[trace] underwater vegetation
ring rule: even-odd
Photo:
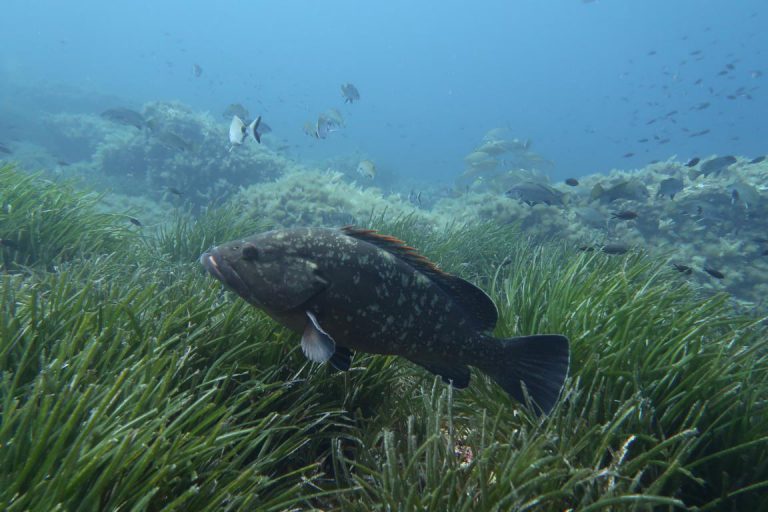
[[[109,109],[100,115],[59,113],[50,116],[52,146],[81,148],[80,153],[71,155],[72,162],[67,171],[85,175],[118,192],[131,195],[142,194],[157,199],[173,200],[178,206],[183,202],[196,210],[210,204],[220,203],[241,186],[273,178],[283,172],[288,160],[250,140],[234,148],[227,143],[227,127],[210,115],[196,112],[182,104],[174,102],[149,102],[138,111],[122,108]]]
[[[763,510],[768,478],[768,333],[763,319],[735,312],[724,292],[704,297],[663,260],[633,250],[623,255],[574,251],[564,242],[535,243],[512,224],[470,222],[433,228],[417,216],[369,216],[363,224],[408,241],[442,268],[474,282],[493,297],[501,315],[494,336],[504,337],[541,332],[562,332],[572,340],[572,372],[560,401],[548,417],[534,417],[478,371],[469,388],[457,392],[414,365],[391,357],[357,356],[349,373],[336,373],[305,361],[296,337],[204,276],[196,259],[200,248],[260,229],[263,224],[243,217],[237,203],[205,212],[196,219],[181,211],[161,229],[137,228],[120,215],[99,213],[90,195],[4,167],[2,171],[4,204],[29,206],[45,203],[46,230],[33,214],[13,218],[19,249],[8,252],[0,280],[0,508],[7,510],[414,510]],[[29,255],[44,254],[63,263],[53,266]]]
[[[408,181],[385,167],[376,166],[365,154],[340,156],[312,166],[293,161],[275,134],[265,135],[262,145],[249,136],[240,146],[229,144],[227,132],[231,115],[224,120],[177,103],[149,102],[138,110],[115,107],[98,114],[50,114],[47,146],[32,166],[51,168],[59,156],[67,157],[68,165],[58,164],[55,173],[82,180],[135,200],[152,201],[166,210],[183,209],[197,213],[233,200],[243,205],[244,213],[264,225],[277,227],[334,226],[364,222],[373,212],[386,211],[390,217],[412,215],[424,224],[439,225],[458,218],[465,222],[491,222],[519,226],[524,234],[540,240],[565,239],[574,249],[612,247],[648,251],[691,270],[682,276],[710,294],[725,290],[749,309],[767,310],[764,297],[768,294],[768,243],[766,239],[768,207],[768,163],[763,157],[747,158],[730,155],[703,155],[683,161],[672,158],[630,171],[620,170],[571,178],[561,183],[550,182],[545,172],[554,164],[530,150],[530,141],[518,139],[506,130],[491,129],[462,164],[468,167],[453,187]],[[140,216],[147,224],[154,225],[166,218],[161,212],[160,219]]]

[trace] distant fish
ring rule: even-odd
[[[707,175],[714,174],[718,174],[727,169],[733,164],[737,162],[737,159],[732,156],[728,155],[726,156],[716,157],[703,163],[700,167],[700,174]]]
[[[705,135],[711,132],[710,131],[709,129],[704,129],[696,132],[694,132],[689,134],[689,137],[694,138],[692,137],[697,137]]]
[[[627,245],[623,243],[618,242],[616,243],[610,243],[602,246],[601,251],[607,254],[612,255],[621,255],[627,253],[629,249]]]
[[[695,166],[700,162],[700,158],[699,157],[695,157],[691,159],[685,164],[685,166],[690,168]]]
[[[195,63],[192,68],[192,72],[195,77],[198,78],[203,74],[203,69],[200,65]]]
[[[565,180],[565,183],[566,185],[574,187],[579,185],[579,181],[577,179],[573,178],[569,178]]]
[[[635,154],[632,152],[628,152],[623,155],[623,158],[629,158],[634,156]]]
[[[672,263],[673,268],[679,272],[684,274],[689,275],[691,274],[693,269],[689,266],[681,264],[676,263]]]
[[[623,211],[613,212],[612,214],[612,218],[622,220],[631,220],[635,219],[639,216],[635,211],[629,210],[621,210]]]
[[[711,267],[707,266],[703,267],[703,271],[707,273],[711,276],[718,279],[724,279],[725,275],[720,271]]]
[[[368,160],[362,160],[357,167],[356,172],[362,176],[368,179],[373,179],[376,174],[376,169],[375,165],[372,161]]]
[[[600,200],[601,202],[608,203],[619,199],[634,200],[646,200],[650,195],[646,186],[636,179],[630,179],[621,181],[613,186],[606,188],[600,183],[596,184],[593,188],[590,195],[590,200]]]
[[[100,114],[101,117],[105,119],[116,123],[135,127],[142,130],[147,124],[145,119],[139,112],[126,108],[119,107],[117,108],[107,109]]]
[[[1,143],[0,144],[0,153],[8,154],[12,154],[12,151],[7,147]]]
[[[656,197],[660,197],[669,196],[673,201],[675,195],[680,192],[684,189],[684,182],[677,178],[668,178],[661,181],[657,192]]]
[[[762,162],[766,160],[766,156],[762,155],[764,156],[759,156],[749,161],[749,164],[757,164]]]
[[[260,137],[268,133],[272,133],[272,128],[266,123],[262,120],[259,124],[258,126],[258,130]]]
[[[746,208],[753,208],[765,200],[754,186],[740,181],[736,181],[728,186],[731,192],[731,202],[735,205],[742,205]]]
[[[330,118],[325,115],[320,115],[315,125],[315,137],[321,139],[326,139],[330,133],[338,130],[339,126],[338,122]]]
[[[250,116],[249,112],[242,104],[238,103],[233,103],[228,105],[226,109],[222,112],[222,116],[227,120],[233,116],[237,116],[243,119],[248,119]]]
[[[170,193],[179,197],[180,197],[184,194],[181,191],[174,187],[169,187],[166,187],[166,191]]]
[[[156,140],[168,148],[179,151],[190,151],[194,148],[192,144],[180,136],[170,131],[164,131],[156,134]]]
[[[525,181],[517,184],[507,191],[506,194],[509,198],[517,199],[531,206],[542,203],[549,205],[564,205],[563,201],[564,193],[546,185],[538,182]]]
[[[242,144],[248,135],[250,135],[259,143],[261,143],[261,136],[262,134],[259,130],[261,122],[261,115],[247,125],[241,118],[234,114],[229,129],[229,140],[233,147]]]
[[[128,217],[129,222],[139,227],[141,227],[144,225],[136,218],[132,217]]]
[[[358,90],[355,85],[349,83],[345,83],[341,85],[341,92],[344,99],[345,103],[353,103],[360,100],[360,95]]]
[[[702,102],[698,104],[692,107],[691,106],[691,110],[702,110],[707,109],[710,105],[710,103],[708,102]]]

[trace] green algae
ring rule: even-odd
[[[47,252],[63,263],[54,267],[37,258],[37,272],[0,275],[0,507],[10,510],[198,510],[285,509],[404,510],[610,509],[633,510],[759,508],[768,479],[768,337],[762,319],[736,314],[723,294],[703,298],[664,262],[638,252],[619,257],[573,251],[560,242],[534,243],[509,226],[489,223],[426,228],[417,217],[371,217],[367,224],[404,239],[447,269],[473,279],[491,294],[501,311],[496,336],[562,331],[572,339],[572,371],[562,400],[548,418],[534,418],[477,371],[468,390],[453,391],[417,367],[396,358],[357,354],[350,373],[339,373],[305,362],[295,337],[203,275],[195,259],[200,247],[230,238],[234,231],[257,228],[228,208],[194,219],[181,212],[161,232],[138,235],[112,222],[119,218],[80,208],[82,197],[65,194],[45,212],[59,222],[75,219],[78,227],[59,250]],[[31,240],[43,247],[54,247],[57,233],[42,230]],[[35,186],[29,193],[53,194],[59,185]]]

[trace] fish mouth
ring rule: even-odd
[[[200,258],[201,263],[210,274],[242,297],[247,299],[250,295],[248,287],[245,282],[231,265],[227,263],[225,259],[214,250],[212,251],[203,253]]]

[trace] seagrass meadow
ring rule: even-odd
[[[305,361],[296,337],[207,277],[196,259],[208,246],[270,227],[230,205],[194,217],[182,211],[156,229],[131,226],[123,215],[99,211],[99,197],[7,167],[0,168],[0,252],[0,509],[12,511],[189,510],[466,510],[768,510],[768,333],[764,319],[738,312],[725,294],[703,294],[662,261],[634,251],[622,256],[574,251],[557,242],[532,243],[509,226],[452,224],[430,228],[407,217],[371,216],[368,226],[405,239],[446,270],[475,282],[493,297],[501,313],[495,336],[562,332],[572,340],[572,370],[561,400],[549,417],[535,417],[477,371],[468,390],[456,391],[402,359],[356,354],[351,371],[342,374]]]

